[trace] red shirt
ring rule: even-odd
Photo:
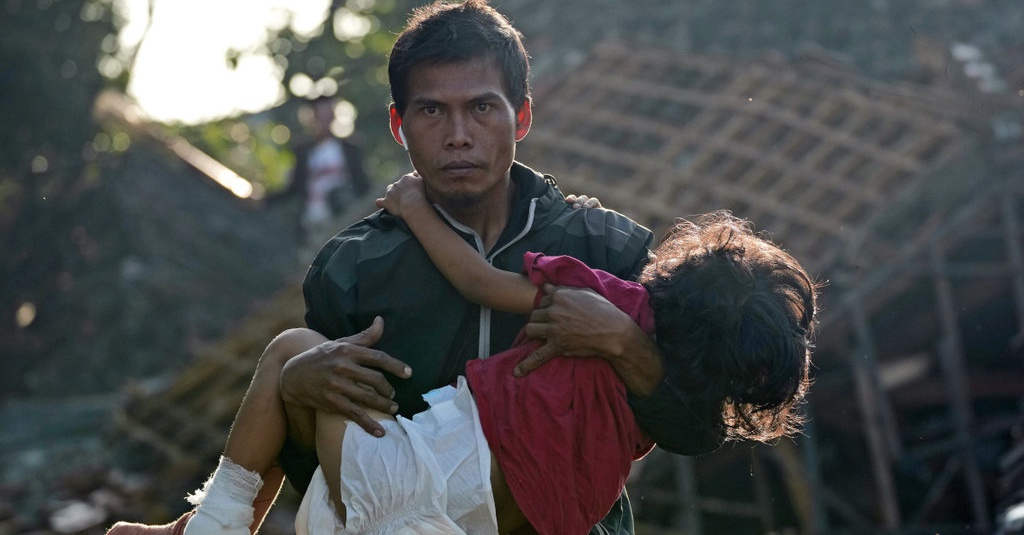
[[[632,461],[645,455],[654,445],[639,428],[628,405],[626,388],[607,361],[599,358],[557,357],[521,379],[512,375],[514,366],[541,345],[520,333],[513,348],[485,359],[467,362],[467,377],[479,410],[483,431],[517,503],[530,523],[541,535],[585,534],[605,516],[621,494]],[[594,270],[572,257],[527,253],[524,257],[524,272],[539,289],[544,283],[591,288],[631,316],[649,336],[654,330],[654,319],[645,288],[634,282],[624,281],[604,271]]]

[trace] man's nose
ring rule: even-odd
[[[472,146],[472,137],[471,133],[472,127],[470,123],[471,119],[466,114],[458,113],[454,113],[450,115],[448,127],[446,134],[446,147],[456,149],[467,148]]]

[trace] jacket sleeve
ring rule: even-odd
[[[340,333],[342,318],[338,317],[337,307],[333,306],[331,296],[334,292],[327,283],[326,271],[328,262],[338,247],[333,239],[319,252],[307,271],[302,287],[306,305],[305,319],[307,326],[329,338],[338,338],[344,335]],[[288,480],[301,495],[305,493],[318,466],[319,462],[315,451],[301,446],[287,436],[277,459]]]
[[[334,238],[323,247],[308,269],[302,287],[306,306],[305,317],[307,327],[320,333],[331,340],[349,335],[355,332],[344,311],[349,308],[354,288],[344,289],[333,283],[329,271],[347,268],[331,260],[341,253],[343,238],[339,236]]]
[[[611,508],[606,516],[596,525],[590,530],[589,535],[634,535],[634,526],[631,505],[627,494],[624,490],[618,500]]]

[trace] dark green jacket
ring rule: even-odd
[[[306,320],[309,327],[333,339],[362,331],[378,314],[384,318],[384,336],[375,347],[409,364],[414,373],[410,380],[389,377],[396,390],[400,413],[408,417],[426,408],[421,394],[455,380],[470,359],[487,356],[509,348],[527,317],[498,312],[465,300],[434,266],[404,222],[384,212],[378,212],[342,231],[325,245],[309,268],[303,287],[307,305]],[[647,260],[653,237],[650,231],[617,212],[604,209],[572,210],[552,179],[516,163],[510,172],[516,191],[509,223],[487,258],[495,267],[514,272],[521,272],[523,253],[530,251],[577,257],[591,267],[606,271],[624,279],[635,280]],[[631,400],[641,427],[664,448],[679,453],[702,453],[716,448],[721,440],[717,429],[701,429],[671,389],[661,387],[659,399]],[[624,498],[612,512],[626,513],[625,518],[608,518],[612,533],[632,533],[628,502]],[[448,219],[452,226],[483,255],[480,239],[472,231]],[[292,480],[300,489],[303,482]]]

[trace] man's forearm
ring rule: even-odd
[[[630,394],[642,397],[650,395],[664,381],[665,373],[663,360],[660,350],[653,340],[638,327],[633,321],[629,320],[618,339],[618,343],[609,348],[613,356],[608,359]]]
[[[631,322],[635,329],[623,332],[619,339],[623,345],[615,349],[619,356],[610,360],[616,372],[625,384],[630,395],[630,405],[641,429],[664,450],[677,454],[694,455],[712,451],[721,445],[723,439],[720,414],[720,408],[698,406],[697,402],[678,390],[665,379],[667,374],[660,349],[653,340]]]
[[[532,313],[526,332],[529,337],[546,340],[545,344],[521,362],[516,368],[518,376],[528,373],[555,356],[599,357],[607,360],[626,387],[633,412],[641,429],[664,449],[673,453],[694,454],[715,450],[722,442],[721,407],[702,406],[669,377],[670,371],[666,366],[659,348],[631,317],[592,290],[545,285],[540,307]]]

